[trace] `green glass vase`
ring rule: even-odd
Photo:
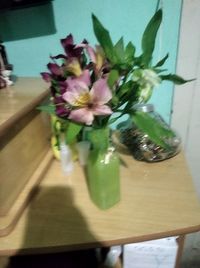
[[[88,138],[92,144],[92,148],[89,154],[87,166],[87,180],[90,196],[93,202],[101,209],[105,210],[113,206],[120,201],[120,183],[119,160],[118,156],[116,153],[114,147],[111,146],[109,138],[110,138],[110,132],[109,128],[102,128],[100,129],[92,129],[88,134]]]

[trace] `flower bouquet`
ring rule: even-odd
[[[41,73],[44,80],[50,83],[51,98],[48,104],[39,108],[50,113],[53,119],[53,133],[54,141],[58,149],[60,149],[61,139],[61,135],[65,144],[72,146],[78,142],[89,141],[91,145],[88,161],[86,166],[89,190],[93,201],[101,208],[106,209],[119,201],[120,192],[119,179],[119,161],[114,149],[110,142],[110,135],[109,126],[115,121],[125,114],[143,119],[141,113],[134,111],[134,105],[138,103],[146,103],[152,95],[153,88],[158,85],[164,80],[168,80],[181,85],[187,81],[177,75],[168,73],[162,67],[167,59],[168,54],[157,63],[152,66],[152,57],[155,45],[156,36],[162,20],[162,10],[158,10],[151,19],[146,27],[142,37],[142,55],[136,55],[136,49],[132,41],[125,45],[122,37],[114,45],[108,31],[93,13],[92,18],[94,32],[99,44],[94,47],[90,45],[86,39],[79,44],[75,44],[72,34],[61,40],[61,44],[64,50],[64,54],[60,54],[56,56],[51,56],[51,63],[48,63],[47,67],[49,71]]]

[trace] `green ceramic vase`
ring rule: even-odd
[[[92,148],[89,154],[88,162],[87,167],[87,180],[90,196],[93,202],[101,209],[105,210],[113,206],[120,201],[120,183],[119,160],[118,156],[116,153],[114,147],[112,147],[109,140],[110,132],[109,128],[102,128],[100,129],[92,129],[88,134],[88,138],[92,144]]]

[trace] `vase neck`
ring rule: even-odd
[[[91,129],[87,134],[87,138],[91,143],[93,151],[94,150],[107,150],[108,146],[109,148],[110,140],[110,129],[107,127],[103,127],[105,128],[91,128]]]

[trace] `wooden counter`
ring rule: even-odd
[[[106,211],[99,210],[91,201],[88,194],[84,173],[80,166],[76,162],[74,172],[68,177],[62,175],[59,162],[54,160],[44,177],[33,199],[22,215],[14,230],[7,236],[0,238],[0,254],[5,255],[31,253],[54,252],[86,248],[97,246],[106,246],[143,241],[153,239],[184,234],[194,232],[200,230],[200,203],[195,194],[190,174],[189,174],[183,154],[181,153],[175,157],[162,162],[150,164],[136,161],[130,156],[121,155],[124,164],[121,167],[121,202],[112,208]]]
[[[46,114],[40,112],[37,108],[45,99],[49,97],[48,88],[47,84],[43,82],[41,78],[18,78],[14,85],[0,90],[0,236],[8,234],[14,227],[16,222],[24,208],[27,202],[29,194],[40,178],[43,174],[42,173],[48,165],[48,162],[52,159],[48,158],[49,161],[44,160],[49,149],[51,133],[49,118]],[[42,161],[42,167],[40,164]],[[40,173],[38,172],[39,167]]]
[[[20,77],[13,86],[1,89],[0,90],[0,133],[13,124],[13,123],[18,121],[24,114],[29,112],[44,99],[47,95],[47,91],[48,85],[40,78],[33,78],[23,77],[25,78]]]

